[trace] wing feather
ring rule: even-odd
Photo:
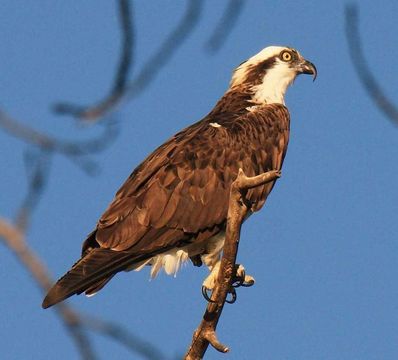
[[[221,126],[216,128],[210,125],[210,121],[206,119],[180,132],[150,155],[130,176],[117,193],[115,199],[98,222],[97,239],[101,247],[122,250],[130,249],[135,252],[151,252],[152,247],[158,247],[160,241],[165,246],[174,245],[195,237],[198,233],[221,224],[225,224],[228,206],[230,185],[235,178],[240,166],[249,177],[271,169],[280,169],[282,164],[288,139],[288,113],[286,108],[281,105],[267,105],[255,113],[249,113],[239,118],[220,118],[218,122]],[[266,197],[272,188],[273,184],[248,191],[248,196],[257,211],[263,205]],[[285,124],[279,125],[282,118],[286,119]]]
[[[97,223],[97,227],[89,236],[83,245],[82,257],[65,276],[61,278],[49,292],[43,303],[43,307],[48,307],[74,294],[85,291],[92,293],[102,288],[113,275],[120,271],[133,268],[162,252],[194,241],[205,250],[205,241],[225,228],[228,206],[230,186],[237,175],[240,166],[249,177],[271,169],[280,169],[286,152],[289,133],[289,113],[283,105],[272,104],[260,107],[256,110],[240,116],[229,113],[212,114],[203,120],[180,132],[153,152],[143,163],[134,170],[116,194],[115,198]],[[257,211],[262,207],[274,183],[270,183],[248,191],[247,196],[252,205],[252,210]],[[220,125],[216,128],[210,124],[215,121]],[[160,257],[156,263],[161,266]]]

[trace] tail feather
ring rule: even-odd
[[[103,288],[113,277],[115,275],[112,275],[108,277],[103,279],[97,283],[90,287],[85,290],[85,295],[88,297],[94,296],[97,292]]]
[[[116,251],[108,249],[99,248],[95,248],[82,258],[61,278],[57,282],[49,291],[42,304],[42,308],[47,308],[75,294],[80,294],[87,290],[89,294],[102,288],[110,278],[118,272],[123,270],[130,265],[137,262],[142,261],[148,258],[148,253],[146,256],[142,255],[138,256],[129,251]]]

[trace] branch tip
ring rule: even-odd
[[[218,351],[224,353],[230,352],[229,351],[229,347],[226,346],[219,342],[219,341],[217,338],[216,332],[214,330],[210,330],[204,334],[205,339]]]

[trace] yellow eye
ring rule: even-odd
[[[290,52],[288,51],[283,51],[281,54],[281,59],[286,62],[287,62],[292,60],[292,56]]]

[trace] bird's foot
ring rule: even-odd
[[[232,278],[232,282],[228,292],[232,296],[225,301],[229,303],[234,303],[237,297],[235,288],[242,286],[247,287],[254,285],[255,281],[253,277],[249,275],[247,275],[243,266],[239,264],[236,264],[234,274]],[[216,285],[220,265],[219,261],[213,268],[209,275],[204,281],[202,285],[202,293],[205,299],[209,302],[213,302],[211,299],[211,294]]]
[[[232,287],[236,288],[241,286],[245,287],[249,287],[255,284],[255,279],[251,276],[246,274],[245,269],[242,264],[236,264],[235,267],[235,273],[232,280]]]

